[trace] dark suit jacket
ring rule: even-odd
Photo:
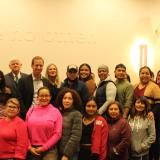
[[[25,77],[20,79],[18,83],[18,87],[20,92],[20,96],[19,98],[21,102],[21,116],[24,120],[26,115],[26,114],[29,108],[32,104],[33,99],[34,91],[33,81],[32,74],[29,75]],[[52,85],[51,84],[46,78],[42,77],[43,86],[45,86],[49,88],[51,92],[52,96],[52,102],[54,101],[57,95],[57,93],[56,88]]]
[[[12,72],[9,73],[5,75],[6,86],[9,86],[11,90],[12,94],[12,97],[17,98],[19,97],[19,92],[17,84],[14,80],[14,78]],[[22,78],[28,75],[24,73],[20,73],[21,77]]]

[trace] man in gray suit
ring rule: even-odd
[[[6,85],[10,87],[11,88],[12,96],[13,97],[18,98],[19,96],[18,84],[19,79],[24,77],[28,75],[24,73],[23,73],[20,71],[22,66],[22,65],[21,61],[17,58],[16,57],[12,57],[9,63],[9,67],[11,70],[11,72],[5,75],[5,77]]]

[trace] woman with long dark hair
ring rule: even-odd
[[[85,109],[84,114],[82,121],[82,134],[80,151],[79,156],[79,160],[105,160],[106,158],[107,149],[108,131],[108,126],[105,119],[100,115],[98,115],[97,110],[98,109],[97,106],[96,102],[95,97],[90,97],[87,101],[85,105]]]
[[[84,82],[85,82],[86,85],[89,91],[89,95],[92,96],[93,95],[96,88],[96,84],[92,75],[92,73],[90,65],[86,63],[84,63],[80,65],[79,70],[79,79]]]

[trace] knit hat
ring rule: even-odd
[[[98,72],[100,70],[106,70],[104,71],[109,72],[109,69],[107,65],[102,64],[102,66],[101,64],[98,68]]]

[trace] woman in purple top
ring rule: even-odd
[[[56,160],[57,158],[57,154],[56,145],[58,141],[61,137],[62,131],[62,118],[61,114],[58,109],[51,105],[50,103],[51,97],[49,89],[46,87],[41,87],[38,91],[38,105],[34,106],[31,107],[28,112],[26,117],[26,121],[28,129],[30,145],[29,146],[29,150],[27,158],[27,160]]]

